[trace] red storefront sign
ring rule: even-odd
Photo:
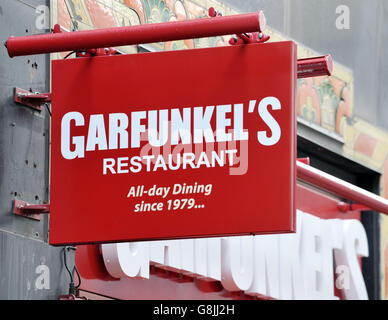
[[[292,42],[276,43],[106,57],[99,57],[53,61],[51,178],[50,221],[50,244],[55,245],[214,236],[291,232],[295,231],[295,158],[296,126],[295,111],[296,69],[296,45]]]

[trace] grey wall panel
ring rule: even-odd
[[[0,299],[50,299],[55,300],[62,294],[67,294],[69,277],[68,273],[65,271],[63,262],[62,251],[58,249],[54,250],[48,245],[38,240],[34,240],[5,232],[0,232],[0,272]],[[69,261],[69,266],[72,266],[71,261]]]
[[[357,0],[345,1],[339,0],[331,1],[313,0],[309,1],[301,0],[292,1],[292,11],[290,35],[305,44],[323,53],[331,53],[335,60],[354,70],[355,86],[355,114],[374,124],[388,127],[388,120],[386,124],[379,121],[377,100],[379,93],[377,86],[378,74],[384,70],[377,70],[377,43],[381,36],[378,30],[378,20],[381,1],[375,0],[367,1]],[[337,29],[336,22],[338,16],[335,9],[341,5],[345,5],[349,8],[350,18],[350,29]]]
[[[21,57],[10,59],[2,44],[10,35],[19,36],[46,32],[46,30],[37,30],[35,24],[38,15],[35,8],[40,5],[49,5],[49,0],[0,0],[0,186],[0,299],[57,299],[60,294],[67,293],[69,277],[64,271],[61,253],[63,249],[51,247],[47,244],[48,226],[48,215],[44,216],[41,222],[13,215],[12,210],[12,200],[19,199],[38,204],[48,202],[49,182],[49,114],[45,110],[38,112],[23,106],[18,105],[13,102],[13,88],[18,87],[40,92],[49,92],[49,59],[48,55]],[[36,273],[38,265],[45,265],[50,271],[50,289],[36,289],[35,282],[40,273]],[[74,258],[69,256],[70,261]]]
[[[34,203],[41,203],[47,200],[47,189],[48,185],[47,166],[48,149],[47,138],[49,129],[46,111],[40,113],[29,108],[17,105],[13,101],[13,87],[19,87],[42,92],[48,90],[47,73],[47,63],[48,57],[43,55],[39,56],[22,57],[10,59],[4,47],[0,47],[0,70],[1,74],[0,87],[0,222],[0,230],[6,230],[25,235],[42,239],[48,231],[43,229],[48,217],[44,217],[44,222],[36,222],[32,220],[12,216],[12,199],[20,199]],[[0,37],[5,40],[10,35],[24,35],[34,31],[36,15],[33,8],[16,0],[1,0],[2,14],[0,21]],[[36,5],[43,2],[34,1]]]

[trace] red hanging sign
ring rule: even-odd
[[[50,244],[56,245],[232,235],[295,232],[296,136],[295,100],[297,69],[296,45],[292,42],[273,43],[105,57],[84,58],[53,61],[52,105],[51,195],[50,204]]]

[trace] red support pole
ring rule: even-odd
[[[331,55],[325,55],[325,56],[313,58],[299,59],[298,58],[297,73],[298,79],[303,78],[319,76],[326,75],[331,75],[333,68],[333,63]]]
[[[388,200],[365,190],[319,170],[307,165],[301,162],[297,161],[297,177],[302,180],[322,189],[326,190],[339,196],[365,206],[375,211],[386,214],[388,215]]]
[[[102,29],[71,32],[58,32],[46,34],[18,37],[10,37],[5,44],[10,57],[68,51],[81,51],[89,49],[112,47],[169,41],[237,34],[251,32],[261,32],[266,20],[261,10],[260,12],[246,14],[180,21],[150,24]]]

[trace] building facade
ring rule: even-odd
[[[385,109],[385,81],[388,76],[388,69],[384,57],[388,50],[383,40],[387,29],[387,4],[382,0],[375,0],[367,4],[362,1],[282,0],[276,1],[188,0],[0,0],[0,30],[4,41],[9,35],[19,36],[49,32],[56,22],[68,31],[83,30],[202,18],[208,17],[208,7],[213,7],[227,15],[264,10],[269,25],[266,31],[271,37],[270,42],[292,40],[298,44],[298,58],[312,57],[331,53],[335,62],[332,76],[298,79],[297,103],[298,131],[298,157],[310,157],[312,166],[381,196],[388,197],[388,113]],[[50,60],[63,58],[69,53],[64,53],[9,59],[5,49],[0,54],[0,102],[1,110],[0,167],[2,171],[0,178],[0,230],[2,238],[0,272],[0,299],[55,299],[68,291],[69,275],[64,264],[64,254],[68,255],[68,263],[73,267],[73,252],[47,245],[49,235],[48,217],[44,216],[40,222],[14,216],[12,212],[12,200],[17,199],[39,204],[49,202],[49,181],[50,119],[49,108],[39,112],[14,104],[12,88],[17,87],[42,92],[50,92]],[[115,298],[135,298],[126,292],[131,285],[139,292],[144,288],[143,298],[165,298],[159,293],[152,290],[160,285],[166,271],[174,282],[185,282],[187,274],[196,279],[208,278],[206,290],[187,289],[185,298],[220,298],[220,294],[208,297],[200,292],[235,292],[223,295],[230,298],[258,298],[261,294],[251,294],[234,283],[229,286],[218,277],[202,273],[176,266],[154,261],[151,256],[151,279],[148,285],[131,279],[117,281],[114,276],[120,274],[106,266],[106,256],[110,256],[109,246],[99,246],[78,247],[76,260],[83,282],[82,293],[90,298],[100,296]],[[362,260],[363,280],[369,299],[387,299],[388,233],[388,219],[380,213],[367,211],[349,217],[361,222],[367,236],[369,252]],[[124,53],[132,54],[140,52],[202,48],[228,45],[231,35],[213,38],[195,39],[118,48]],[[304,208],[309,208],[309,200],[300,199],[299,216],[304,221],[310,221],[310,216],[304,217]],[[282,298],[274,292],[266,291],[262,296]],[[314,216],[324,218],[324,211],[315,208]],[[302,193],[307,197],[314,197],[301,186]],[[333,201],[327,195],[321,194],[323,201]],[[343,218],[334,214],[329,219]],[[171,292],[177,289],[170,283]],[[137,271],[132,277],[140,277]]]

